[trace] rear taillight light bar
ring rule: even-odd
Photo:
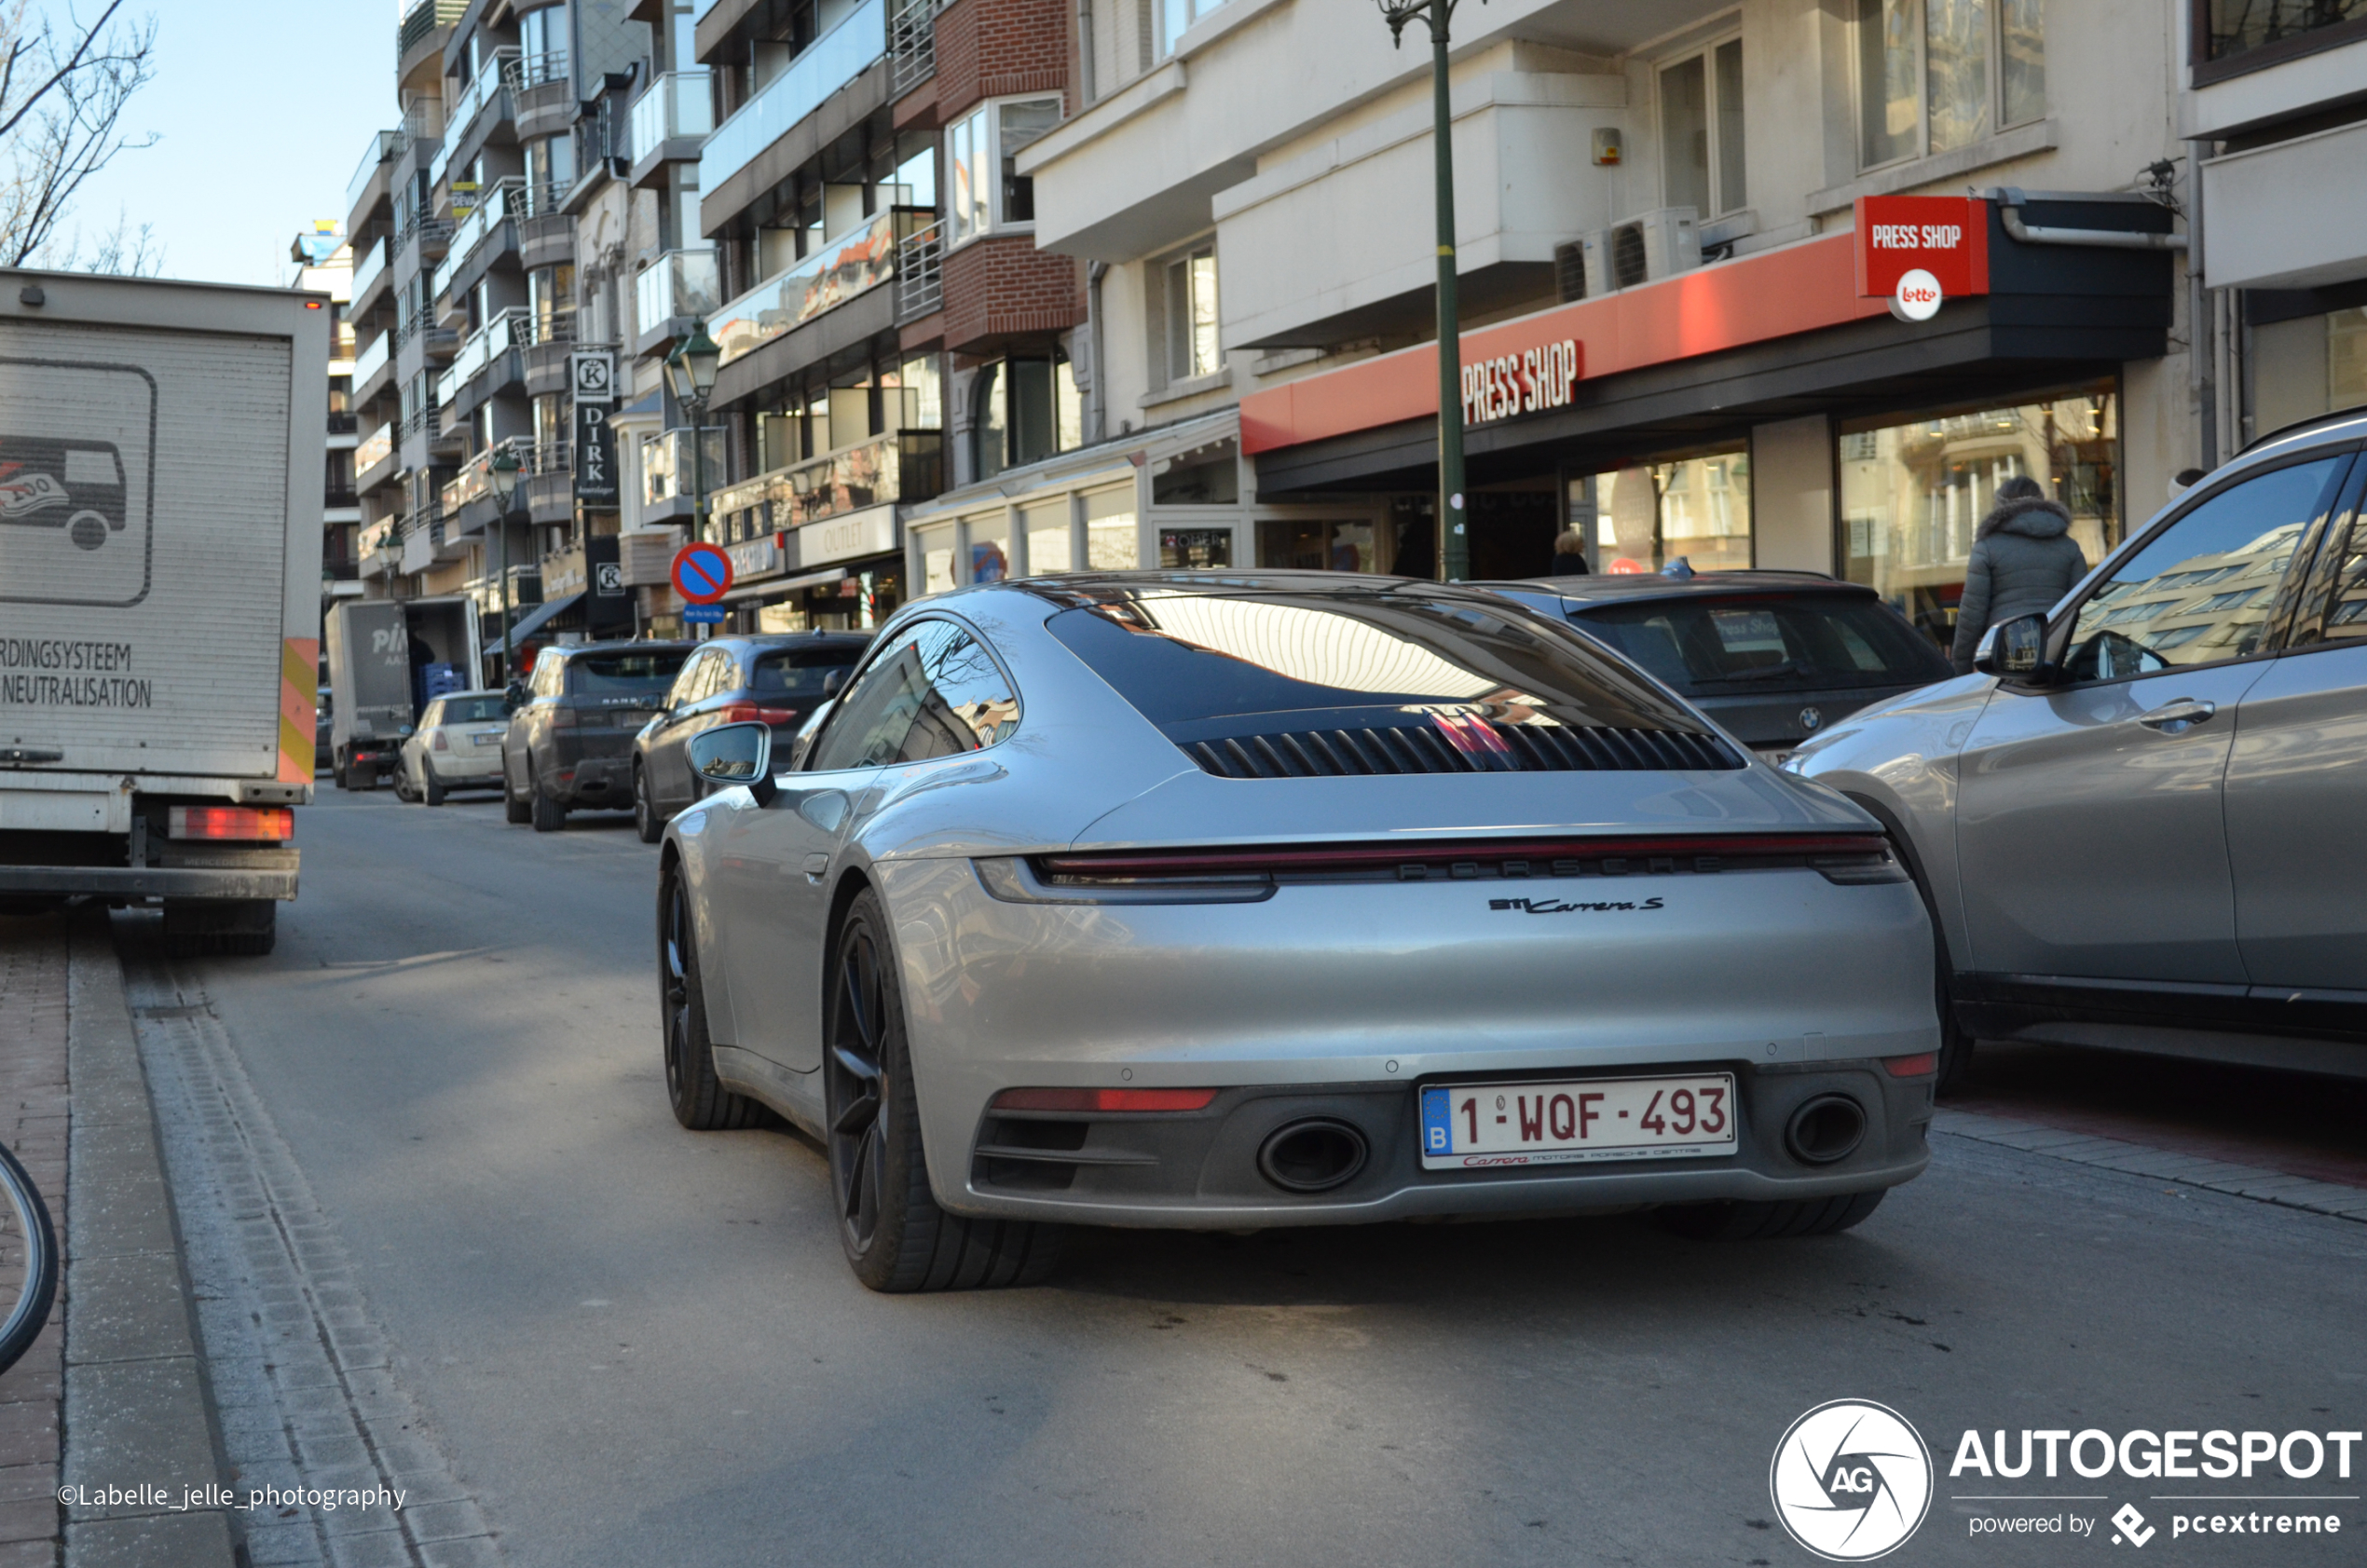
[[[798,716],[797,710],[764,706],[751,702],[732,702],[721,709],[721,717],[729,723],[756,722],[776,727],[792,723]]]
[[[1007,1089],[999,1093],[991,1104],[993,1111],[1111,1113],[1137,1113],[1191,1111],[1206,1109],[1220,1092],[1213,1088],[1199,1089],[1031,1087]]]
[[[1891,863],[1885,839],[1876,834],[1643,837],[1161,851],[1041,856],[1034,863],[1044,876],[1064,881],[1211,879],[1286,874],[1394,870],[1407,878],[1478,876],[1482,866],[1501,868],[1499,875],[1575,875],[1585,866],[1611,874],[1721,868],[1727,862],[1779,857],[1868,866]]]
[[[169,809],[168,834],[170,839],[225,841],[283,841],[293,837],[294,814],[289,808],[199,807],[175,805]]]
[[[1937,1053],[1922,1053],[1915,1055],[1882,1058],[1885,1070],[1891,1077],[1903,1078],[1924,1076],[1936,1072],[1938,1064]]]

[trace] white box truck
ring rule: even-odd
[[[167,937],[184,950],[269,951],[277,904],[297,893],[293,809],[312,798],[330,310],[325,295],[162,280],[22,271],[0,274],[0,907],[36,906],[74,894],[162,907]]]
[[[372,789],[399,765],[400,749],[430,701],[446,691],[474,689],[481,678],[478,607],[464,595],[395,600],[347,600],[331,607],[324,628],[329,682],[333,775],[340,789]]]

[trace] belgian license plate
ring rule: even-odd
[[[495,733],[479,733],[473,737],[473,743],[480,746],[500,744],[505,738],[504,734]]]
[[[1420,1091],[1422,1165],[1426,1169],[1473,1169],[1554,1164],[1720,1156],[1737,1151],[1732,1076],[1722,1072],[1681,1077],[1427,1086]]]

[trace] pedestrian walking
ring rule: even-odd
[[[1999,485],[1994,505],[1978,525],[1959,607],[1950,655],[1958,673],[1970,673],[1980,640],[1991,626],[2021,616],[2049,610],[2087,572],[2088,565],[2079,544],[2069,538],[2071,515],[2032,478],[2018,475]]]
[[[1554,541],[1551,575],[1556,577],[1592,574],[1585,553],[1585,539],[1582,531],[1574,525],[1564,529]]]

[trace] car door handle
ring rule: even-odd
[[[2207,701],[2182,698],[2140,716],[2136,721],[2146,727],[2164,731],[2182,731],[2186,726],[2207,721],[2216,714],[2216,704]]]

